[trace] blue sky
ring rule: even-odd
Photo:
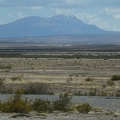
[[[34,16],[49,17],[60,14],[67,14],[74,15],[85,23],[89,24],[93,24],[100,28],[104,29],[105,30],[120,31],[120,0],[0,0],[0,24],[3,24],[14,21],[18,19],[30,16]]]

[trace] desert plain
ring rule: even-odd
[[[18,50],[13,46],[5,46],[1,48],[0,59],[0,76],[1,80],[4,79],[4,91],[1,87],[1,93],[13,94],[16,90],[20,89],[27,93],[29,89],[31,91],[35,89],[35,93],[30,94],[47,94],[58,95],[61,93],[69,93],[75,96],[102,96],[111,99],[115,98],[119,99],[120,93],[120,80],[112,81],[112,76],[116,75],[120,75],[120,51],[119,46],[96,46],[98,47],[92,46],[60,46],[56,47],[52,46],[37,46],[36,50],[36,45],[31,47],[32,46],[25,46],[21,50],[22,45]],[[73,115],[69,114],[65,115],[62,112],[61,116],[65,116],[61,119],[68,119],[74,120],[73,116],[75,116],[75,120],[80,116],[84,117],[80,120],[86,120],[90,119],[95,120],[99,120],[103,118],[97,116],[99,115],[94,114],[95,116],[91,113],[88,115],[83,115],[77,114],[76,118],[76,113]],[[111,114],[113,115],[108,115],[107,119],[113,119],[117,120],[120,116],[115,117],[115,115]],[[59,114],[55,115],[53,113],[54,119],[58,119]],[[106,120],[106,113],[100,115]],[[40,86],[42,89],[38,90]],[[43,118],[44,119],[48,119],[47,117]],[[117,106],[117,111],[119,110]],[[5,117],[3,113],[3,118]],[[72,116],[72,118],[69,117]],[[47,115],[50,116],[52,115]]]

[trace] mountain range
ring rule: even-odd
[[[51,17],[47,18],[43,17],[39,17],[35,16],[23,18],[10,23],[4,24],[5,25],[0,25],[0,38],[20,37],[26,37],[43,36],[47,36],[68,35],[77,35],[94,34],[120,34],[120,32],[112,32],[103,30],[99,28],[94,25],[91,25],[83,23],[83,22],[74,16],[72,15],[58,15]]]

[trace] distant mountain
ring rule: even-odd
[[[73,35],[90,34],[107,34],[111,32],[105,31],[99,28],[94,25],[89,25],[84,23],[80,20],[75,17],[76,16],[62,15],[56,15],[58,16],[48,17],[50,18],[38,17],[34,16],[20,19],[14,22],[8,23],[9,24],[0,25],[0,38],[17,37],[26,37],[39,36],[60,35]],[[114,33],[116,32],[112,32],[110,33]]]

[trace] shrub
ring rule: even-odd
[[[29,83],[27,87],[24,88],[24,94],[37,94],[37,90],[35,89],[38,87],[34,87],[36,86],[32,83]]]
[[[83,96],[84,94],[80,92],[82,91],[78,91],[74,93],[74,95],[79,96]]]
[[[103,91],[102,90],[99,94],[99,96],[107,96],[107,92]]]
[[[88,103],[84,103],[82,104],[77,106],[77,109],[79,113],[88,113],[92,108]]]
[[[111,80],[116,81],[120,80],[120,75],[113,75],[111,78]]]
[[[2,64],[1,66],[0,64],[0,69],[12,69],[12,66],[10,65],[6,65]]]
[[[120,89],[116,91],[116,96],[119,97],[120,97]]]
[[[115,82],[111,80],[108,80],[107,83],[109,86],[114,86],[115,84]]]
[[[46,94],[53,95],[53,91],[52,93],[49,89],[49,85],[48,84],[40,83],[36,83],[32,84],[34,83],[29,83],[27,87],[25,88],[24,89],[24,94]]]
[[[71,110],[71,104],[72,106],[71,99],[72,99],[71,95],[70,95],[67,93],[63,94],[60,94],[59,99],[60,100],[55,100],[53,103],[54,110],[58,110],[66,112]]]
[[[34,101],[32,106],[35,111],[40,112],[52,112],[52,107],[50,103],[50,101],[46,100],[39,99],[35,99],[35,101]]]
[[[98,89],[94,88],[95,89],[91,88],[89,94],[89,96],[96,96],[97,94],[97,90]]]
[[[0,102],[0,111],[2,111],[3,105],[1,101]]]
[[[15,76],[17,77],[12,77],[11,80],[13,81],[17,81],[15,80],[21,81],[21,77],[19,76]]]
[[[93,81],[95,79],[93,78],[89,78],[91,77],[84,79],[87,81]]]
[[[3,93],[5,90],[5,78],[0,78],[0,93]]]
[[[22,113],[27,113],[31,111],[31,109],[32,111],[31,106],[27,99],[25,100],[24,101],[21,97],[21,94],[17,93],[19,94],[16,94],[6,102],[4,104],[3,102],[2,112],[6,112],[13,113],[11,112]]]

